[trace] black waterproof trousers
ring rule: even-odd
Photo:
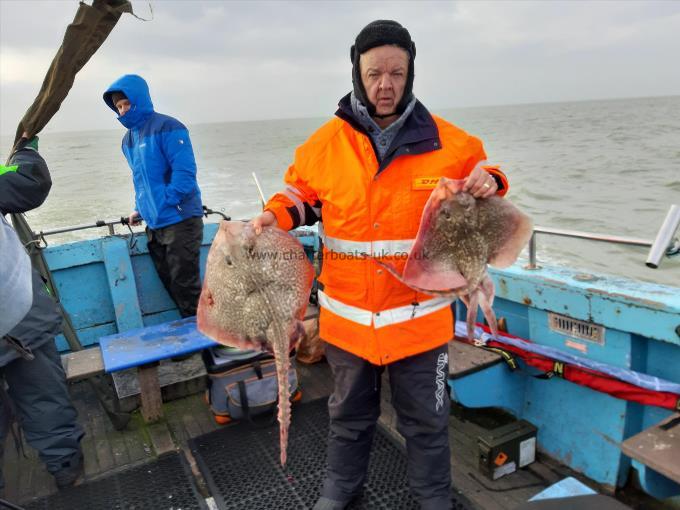
[[[77,462],[81,452],[80,444],[84,431],[77,421],[77,413],[71,402],[66,383],[65,373],[54,341],[50,341],[32,350],[34,360],[19,358],[0,368],[0,384],[8,384],[7,394],[15,412],[27,443],[38,451],[40,458],[45,464],[49,473],[54,473],[70,466],[71,462]],[[0,402],[0,487],[4,486],[2,475],[2,447],[8,433],[8,402]]]
[[[448,510],[451,504],[450,453],[448,434],[448,423],[450,404],[446,383],[448,372],[448,350],[447,345],[384,366],[378,366],[328,343],[325,354],[334,375],[334,390],[329,400],[330,427],[327,456],[328,468],[321,496],[345,504],[361,492],[366,477],[371,445],[380,409],[381,376],[385,368],[388,370],[393,404],[397,414],[397,429],[405,437],[408,457],[408,478],[411,491],[423,510]]]
[[[157,229],[151,229],[147,227],[148,249],[162,283],[177,306],[182,317],[195,316],[201,291],[200,268],[200,249],[203,236],[203,222],[201,217],[194,217],[173,225]]]

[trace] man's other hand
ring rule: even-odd
[[[256,234],[260,235],[264,227],[269,226],[277,226],[278,222],[274,214],[270,211],[266,211],[261,214],[257,216],[252,220],[252,224]]]
[[[132,225],[137,225],[141,224],[142,220],[142,219],[138,212],[134,211],[129,215],[128,219],[129,225],[134,226]]]
[[[476,198],[486,198],[495,194],[498,190],[498,185],[494,177],[480,166],[476,166],[465,180],[464,188],[462,188]]]

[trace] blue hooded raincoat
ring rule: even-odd
[[[155,112],[151,100],[148,86],[144,79],[137,75],[125,75],[113,83],[106,91],[103,96],[105,103],[118,114],[111,97],[114,92],[123,92],[130,102],[131,107],[125,114],[117,118],[128,130],[122,141],[122,150],[132,170],[135,193],[135,208],[150,228],[156,229],[175,224],[188,218],[202,216],[202,205],[201,196],[196,177],[197,170],[193,151],[187,128],[175,118]]]

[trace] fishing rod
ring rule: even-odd
[[[203,210],[203,214],[207,219],[207,216],[213,214],[218,215],[222,217],[224,221],[230,221],[231,217],[219,211],[216,211],[204,205],[202,206]]]
[[[259,181],[255,172],[251,172],[252,176],[255,182],[260,198],[263,210],[265,206],[266,202],[265,196],[261,187]]]
[[[62,227],[34,232],[34,236],[42,239],[46,246],[47,242],[43,240],[44,236],[54,235],[59,234],[83,230],[97,228],[108,227],[110,235],[115,235],[114,227],[117,225],[127,226],[132,233],[130,226],[141,224],[143,220],[140,216],[132,225],[127,217],[122,216],[118,219],[108,220],[95,220],[90,223]],[[225,221],[230,221],[230,217],[219,211],[216,211],[204,205],[202,215],[206,217],[213,214],[221,216]]]
[[[96,220],[92,223],[89,223],[39,231],[40,232],[35,232],[36,236],[40,237],[88,229],[104,227],[109,227],[109,232],[112,236],[115,233],[113,227],[116,225],[124,225],[128,226],[130,225],[127,217],[122,217],[115,220]]]

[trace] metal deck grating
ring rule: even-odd
[[[264,428],[245,423],[238,423],[193,439],[188,443],[220,509],[229,510],[300,510],[311,509],[318,497],[325,473],[326,442],[328,431],[327,399],[323,398],[306,404],[293,406],[292,421],[289,434],[288,463],[284,473],[279,464],[278,423]],[[351,510],[407,510],[420,508],[409,494],[406,472],[407,462],[401,448],[378,426],[372,448],[368,478],[362,499],[351,505]],[[456,510],[466,510],[473,507],[466,501],[453,499],[452,507]]]
[[[201,510],[207,509],[205,502],[198,492],[186,461],[182,454],[168,453],[152,461],[69,489],[24,505],[25,510]]]

